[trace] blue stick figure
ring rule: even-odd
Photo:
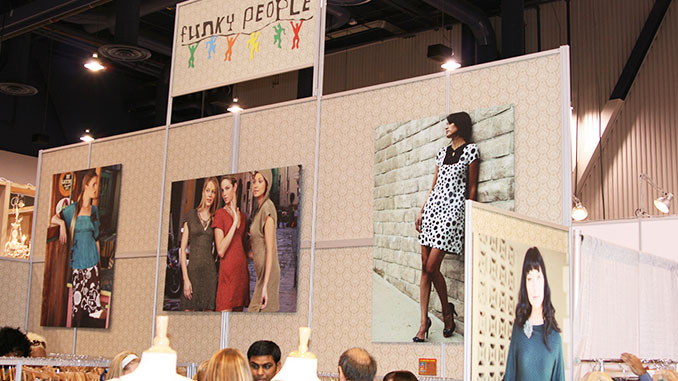
[[[211,55],[212,53],[216,54],[215,51],[216,45],[216,41],[217,37],[216,36],[212,36],[206,43],[206,47],[208,50],[208,60],[211,59]]]

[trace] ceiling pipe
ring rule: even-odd
[[[490,62],[497,59],[497,49],[496,36],[492,26],[488,18],[482,10],[464,0],[445,0],[441,2],[440,0],[422,0],[427,4],[453,17],[469,27],[475,38],[477,46],[477,59],[478,63]]]
[[[105,29],[113,28],[116,24],[116,12],[111,10],[105,10],[100,8],[89,12],[85,14],[79,14],[64,20],[66,21],[84,25],[84,29],[89,33],[95,33]],[[139,4],[138,13],[139,17],[142,17],[176,5],[180,1],[172,0],[145,0]]]
[[[350,19],[351,15],[349,11],[345,8],[337,5],[327,4],[326,11],[327,18],[326,23],[326,32],[332,31],[337,29],[348,23]]]

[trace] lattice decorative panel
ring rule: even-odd
[[[474,246],[473,265],[474,270],[473,315],[473,333],[477,343],[472,350],[472,380],[501,380],[503,377],[513,323],[517,291],[515,285],[516,274],[514,268],[516,257],[513,247],[503,239],[495,238],[484,234],[473,233]]]

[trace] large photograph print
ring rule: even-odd
[[[69,327],[108,328],[110,322],[114,265],[121,180],[121,165],[113,165],[57,174],[52,179],[46,252],[41,317],[41,326]]]
[[[464,342],[465,269],[464,226],[464,203],[467,198],[510,210],[514,208],[514,110],[512,105],[462,111],[376,127],[375,135],[374,190],[374,252],[372,341],[377,342]]]
[[[301,182],[301,165],[172,182],[165,289],[163,311],[295,312],[297,303],[297,269],[299,246],[299,230]]]
[[[472,307],[475,324],[472,351],[473,364],[472,379],[503,380],[521,380],[533,378],[543,380],[565,380],[570,370],[568,365],[569,284],[569,267],[568,254],[529,242],[506,239],[502,237],[473,232],[474,273],[473,278],[474,298]],[[568,234],[553,230],[553,242]]]

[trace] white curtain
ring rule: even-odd
[[[623,351],[633,353],[642,358],[670,358],[678,360],[678,262],[672,261],[614,245],[590,236],[583,236],[581,246],[578,270],[580,274],[575,309],[574,336],[574,359],[591,358],[618,358]],[[589,369],[583,365],[577,374],[581,375]]]

